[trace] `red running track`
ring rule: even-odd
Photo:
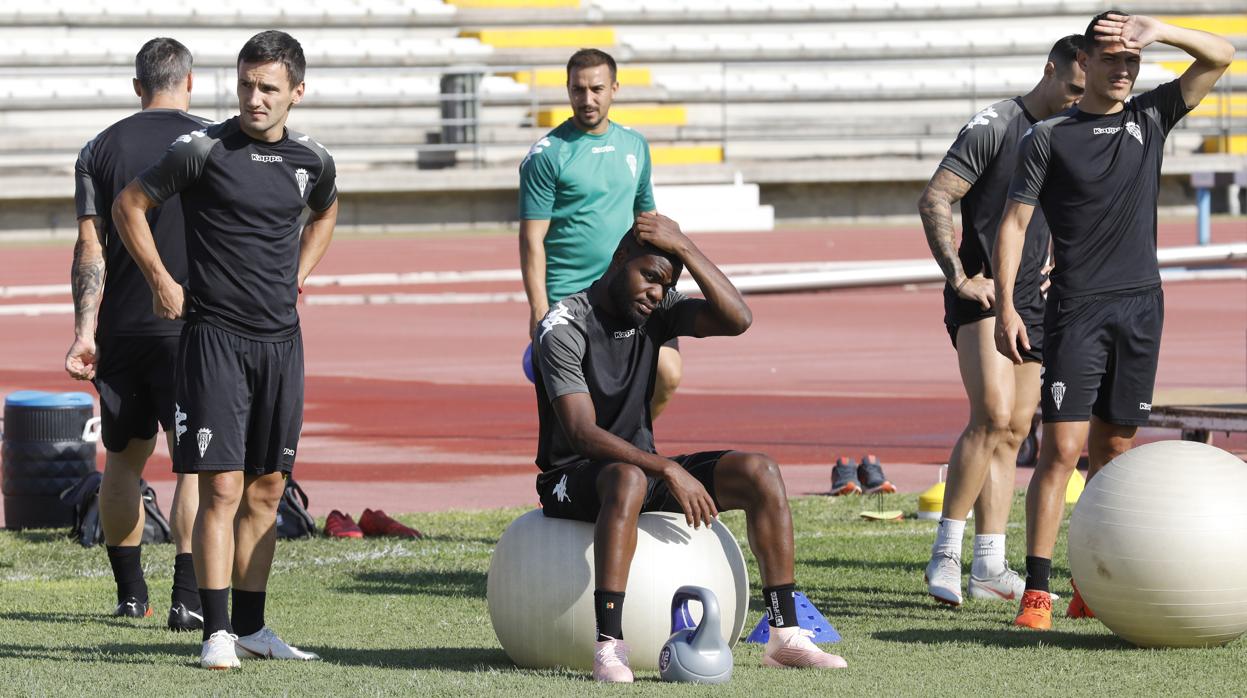
[[[465,305],[306,306],[301,309],[307,356],[307,407],[296,475],[310,491],[315,512],[378,506],[397,512],[531,503],[536,424],[532,391],[519,370],[527,311],[521,302]],[[940,288],[934,286],[749,297],[756,321],[746,336],[684,341],[685,375],[681,391],[657,427],[660,451],[669,453],[727,447],[766,451],[784,464],[792,495],[827,490],[827,465],[839,455],[879,454],[892,478],[905,489],[919,489],[936,479],[931,464],[944,462],[967,414],[953,351],[943,327]],[[1247,282],[1177,282],[1166,286],[1167,320],[1157,387],[1247,390]],[[846,227],[751,234],[695,235],[695,241],[721,263],[828,261],[920,257],[928,253],[919,228]],[[318,274],[515,268],[517,261],[515,236],[462,236],[336,240]],[[72,325],[71,316],[0,317],[0,395],[22,388],[70,390],[86,387],[67,379],[60,367]],[[70,250],[67,244],[3,248],[0,286],[56,283],[65,279]],[[323,289],[316,292],[519,290],[517,282],[415,288]],[[1162,225],[1161,245],[1189,244],[1194,236],[1192,223]],[[1247,225],[1232,221],[1216,225],[1214,241],[1247,241]],[[163,451],[146,476],[163,484],[171,479]],[[1173,432],[1149,432],[1145,438],[1170,438]],[[1242,450],[1242,438],[1223,443]]]

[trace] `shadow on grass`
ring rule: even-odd
[[[477,672],[485,670],[507,671],[518,670],[501,648],[412,647],[408,648],[368,649],[316,649],[325,661],[336,664],[385,668],[412,669],[431,669],[447,671]]]
[[[87,623],[139,629],[143,627],[134,619],[121,618],[92,612],[19,612],[0,612],[0,620],[7,620],[37,623],[64,623],[77,625]]]
[[[187,663],[198,665],[199,643],[193,642],[137,643],[115,643],[85,646],[70,646],[52,647],[27,644],[0,644],[0,659],[48,660],[79,663],[105,660],[111,664],[126,664],[149,665],[154,663],[157,659],[171,655],[187,657]]]
[[[349,593],[374,594],[421,594],[458,597],[469,596],[483,598],[486,593],[487,574],[483,572],[470,570],[426,571],[417,570],[400,572],[392,571],[372,571],[355,574],[354,583],[340,587],[338,591]]]
[[[31,529],[9,530],[6,532],[22,542],[35,544],[53,542],[63,542],[73,540],[66,528],[56,528],[52,529]]]
[[[872,633],[873,638],[884,641],[911,644],[937,644],[972,643],[992,648],[1033,648],[1045,646],[1074,650],[1111,650],[1134,649],[1133,646],[1110,634],[1084,634],[1055,631],[1040,632],[1008,628],[997,630],[917,629],[897,631],[884,631]]]

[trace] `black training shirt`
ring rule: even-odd
[[[161,319],[153,313],[150,287],[115,231],[111,211],[115,196],[141,172],[161,157],[170,141],[185,133],[206,127],[211,121],[173,109],[148,109],[122,119],[100,133],[83,147],[75,165],[75,204],[78,218],[91,216],[100,218],[98,231],[104,250],[106,275],[97,320],[96,336],[178,336],[183,321]],[[170,274],[179,284],[187,280],[186,242],[180,198],[174,196],[146,214],[159,255]]]
[[[670,289],[642,326],[636,327],[624,320],[616,319],[589,303],[591,288],[560,300],[550,309],[540,324],[534,346],[535,382],[540,427],[536,464],[544,472],[585,460],[571,446],[552,406],[555,398],[572,393],[589,393],[594,406],[597,426],[649,453],[655,452],[650,409],[659,348],[673,337],[692,335],[695,316],[705,300],[689,298]]]
[[[973,276],[981,273],[987,278],[993,278],[991,263],[994,245],[1017,162],[1017,146],[1022,136],[1036,121],[1026,110],[1020,96],[994,104],[976,114],[964,127],[939,165],[972,185],[960,202],[963,230],[958,255],[966,275]],[[1040,289],[1042,269],[1047,259],[1049,240],[1048,227],[1042,211],[1036,211],[1027,229],[1024,249],[1014,291],[1014,304],[1020,311],[1029,310],[1032,317],[1042,318],[1043,300]],[[991,315],[991,310],[983,312],[984,318]]]
[[[1089,114],[1074,108],[1035,125],[1022,142],[1019,160],[1009,195],[1014,201],[1042,207],[1052,234],[1055,262],[1051,294],[1060,299],[1103,292],[1151,287],[1160,283],[1156,252],[1156,210],[1164,142],[1172,127],[1188,112],[1177,79],[1125,102],[1123,111],[1108,115]]]
[[[180,191],[188,238],[190,320],[205,321],[230,332],[254,339],[285,339],[299,330],[296,310],[298,255],[305,206],[319,213],[336,201],[335,169],[331,154],[309,137],[289,130],[277,143],[259,142],[246,135],[235,118],[177,138],[160,161],[139,176],[139,183],[150,198],[159,203]]]

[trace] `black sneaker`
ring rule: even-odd
[[[858,477],[858,470],[856,462],[844,457],[839,457],[833,467],[831,478],[831,496],[839,496],[857,494],[862,493],[862,487]]]
[[[131,596],[118,603],[112,615],[116,617],[143,618],[151,616],[153,612],[147,601],[139,602],[136,597]]]
[[[861,463],[857,468],[856,474],[858,479],[864,488],[866,494],[873,494],[877,493],[890,494],[897,491],[894,485],[887,480],[877,457],[872,454],[864,456]]]
[[[168,628],[173,631],[186,631],[199,630],[203,628],[203,616],[199,609],[193,611],[189,609],[182,603],[176,603],[170,608],[167,623]]]

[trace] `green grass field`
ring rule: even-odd
[[[797,583],[845,637],[835,650],[850,662],[847,670],[818,673],[759,668],[760,646],[737,644],[732,683],[716,688],[662,684],[654,673],[640,672],[634,687],[599,687],[578,672],[518,670],[497,645],[485,605],[486,574],[493,545],[518,510],[406,516],[429,536],[421,541],[320,539],[279,544],[266,618],[284,637],[325,657],[320,663],[247,662],[236,672],[207,672],[197,668],[199,634],[172,634],[163,628],[174,552],[171,545],[149,546],[143,555],[157,614],[141,622],[108,618],[113,600],[112,581],[102,548],[84,550],[54,531],[0,533],[0,695],[361,695],[582,695],[587,692],[761,696],[1088,695],[1218,696],[1243,694],[1247,641],[1211,650],[1138,650],[1118,640],[1099,622],[1057,619],[1057,629],[1044,634],[1011,629],[1014,605],[972,601],[956,610],[940,607],[927,597],[921,578],[934,524],[915,520],[872,524],[857,518],[864,501],[806,498],[794,501],[798,557]],[[1069,599],[1068,570],[1061,550],[1054,571],[1054,591]],[[1015,521],[1010,530],[1010,559],[1022,560],[1022,527]],[[744,546],[743,517],[734,512],[723,517]],[[915,497],[897,495],[885,508],[916,509]],[[754,597],[747,630],[762,613]],[[751,581],[757,586],[757,571],[751,560]]]

